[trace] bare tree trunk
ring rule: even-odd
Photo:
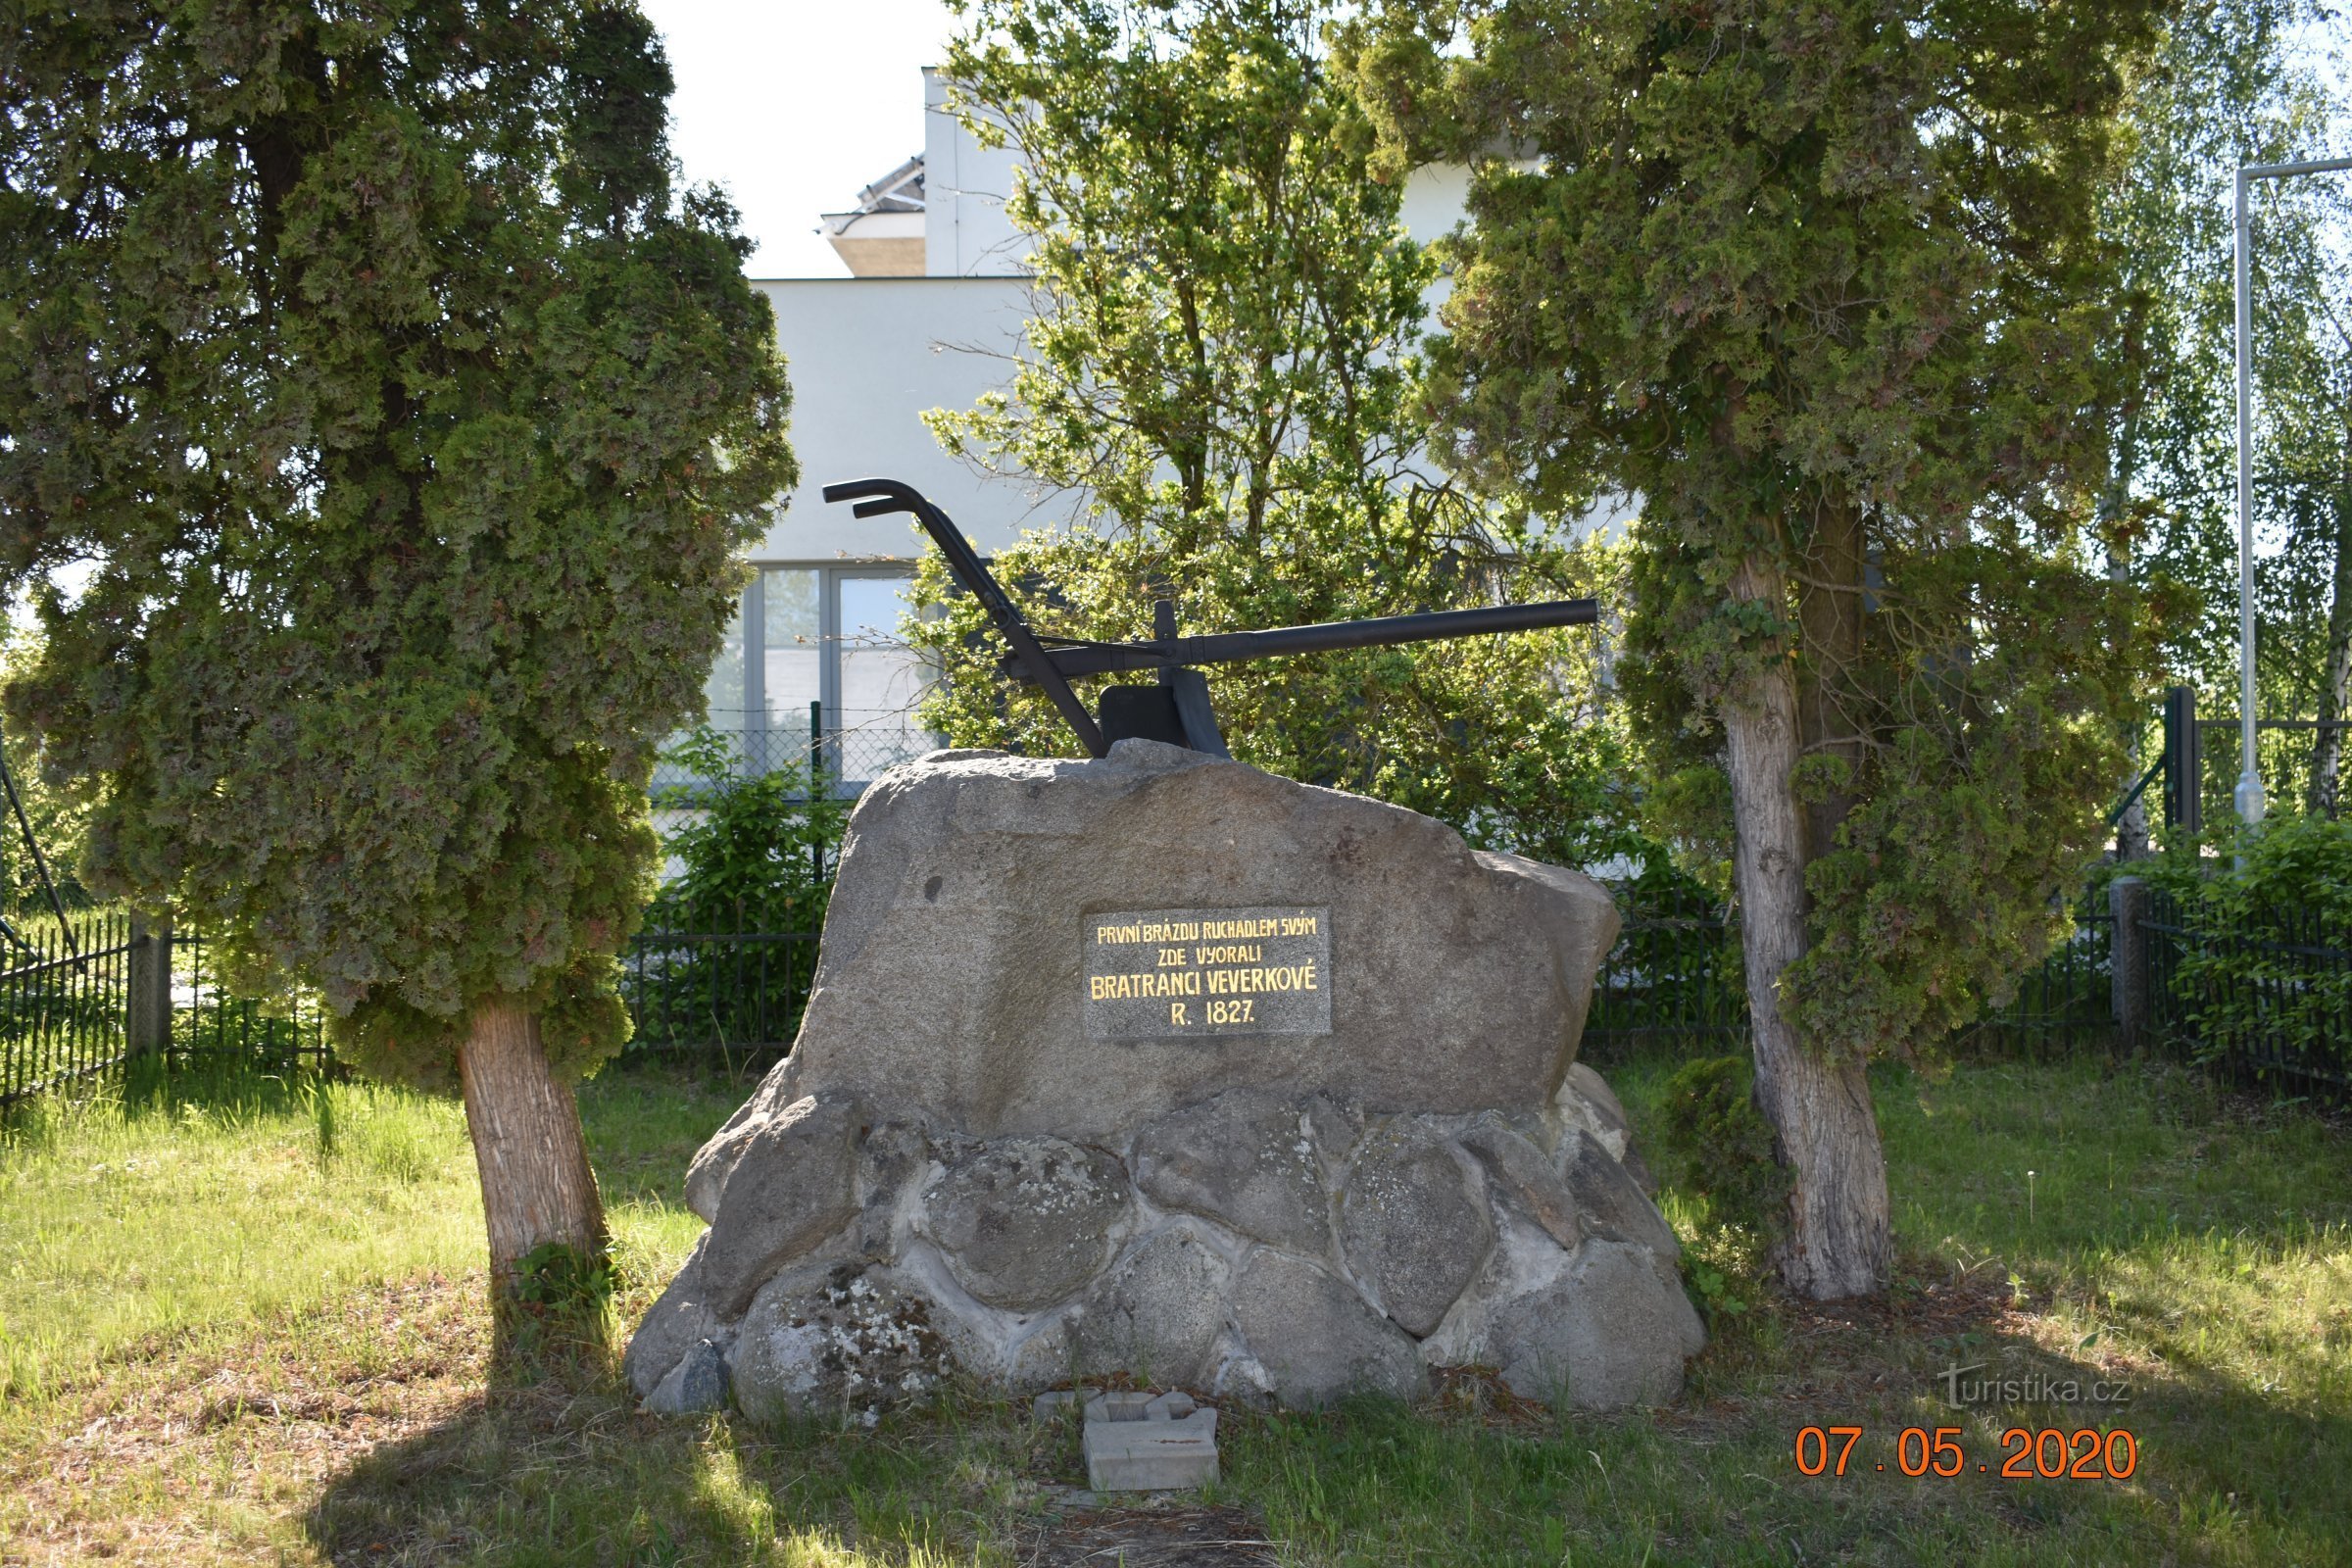
[[[599,1192],[587,1155],[576,1102],[569,1087],[549,1071],[536,1015],[503,999],[476,1008],[460,1054],[460,1070],[468,1129],[477,1158],[496,1295],[506,1298],[515,1284],[515,1263],[539,1247],[552,1241],[566,1244],[587,1259],[603,1257],[609,1241]]]
[[[1724,707],[1736,829],[1735,865],[1752,1033],[1757,1105],[1775,1131],[1779,1153],[1791,1177],[1788,1230],[1776,1258],[1784,1284],[1797,1295],[1819,1300],[1871,1293],[1883,1285],[1892,1253],[1884,1157],[1864,1061],[1823,1059],[1800,1043],[1779,1006],[1780,977],[1806,950],[1804,871],[1806,825],[1789,780],[1800,752],[1795,674],[1786,661],[1766,665],[1741,684]],[[1764,601],[1780,611],[1786,599],[1778,571],[1751,557],[1730,586],[1733,597]]]
[[[2104,532],[2109,532],[2108,579],[2119,586],[2129,585],[2131,574],[2130,546],[2115,536],[2111,526],[2129,504],[2136,470],[2140,393],[2136,386],[2124,405],[2120,433],[2110,450],[2109,477],[2099,500],[2099,521]],[[2117,823],[2116,858],[2123,862],[2146,858],[2151,852],[2145,792],[2130,804]],[[2137,298],[2126,316],[2123,332],[2125,364],[2143,364],[2138,350],[2146,309],[2145,300]],[[2127,720],[2122,726],[2122,737],[2130,760],[2119,789],[2128,789],[2139,778],[2142,722]]]
[[[1860,738],[1838,700],[1861,655],[1865,550],[1860,510],[1848,506],[1825,505],[1818,509],[1805,563],[1807,579],[1798,592],[1801,659],[1797,673],[1797,736],[1802,755],[1825,755],[1858,769],[1863,757]],[[1855,799],[1851,784],[1804,807],[1803,862],[1809,864],[1835,850],[1837,831],[1851,809]]]
[[[2132,802],[2118,821],[2116,827],[2116,858],[2126,861],[2147,858],[2152,853],[2146,794],[2143,790],[2142,795]]]
[[[2349,686],[2352,682],[2352,474],[2335,497],[2336,528],[2331,598],[2318,716],[2321,722],[2314,744],[2309,809],[2331,819],[2338,815],[2343,730],[2334,726],[2344,720]]]
[[[2144,858],[2152,853],[2147,796],[2144,790],[2128,805],[2116,825],[2116,858],[2122,862]],[[2141,760],[2142,720],[2128,719],[2121,725],[2121,736],[2129,760],[2120,789],[2128,789],[2140,778]],[[2110,546],[2108,565],[2110,582],[2127,586],[2130,579],[2130,563],[2126,552]]]

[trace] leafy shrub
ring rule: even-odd
[[[613,1264],[604,1255],[589,1255],[563,1242],[548,1242],[526,1252],[515,1264],[516,1283],[514,1295],[521,1302],[552,1312],[600,1312],[611,1299],[619,1282]]]
[[[1788,1176],[1775,1157],[1772,1130],[1752,1102],[1752,1065],[1744,1054],[1695,1059],[1682,1066],[1666,1084],[1660,1131],[1683,1167],[1683,1187],[1705,1200],[1717,1222],[1747,1227],[1764,1236],[1776,1231],[1788,1188]]]
[[[664,787],[654,796],[657,808],[686,812],[685,819],[668,834],[666,848],[681,865],[681,874],[663,887],[649,912],[649,924],[668,932],[819,932],[850,804],[837,796],[831,776],[817,769],[742,773],[728,740],[705,724],[671,749],[667,758],[693,775],[690,783]]]
[[[2352,967],[2323,953],[2352,947],[2352,822],[2287,812],[2251,828],[2230,824],[2133,867],[2170,897],[2180,923],[2189,934],[2171,981],[2172,1001],[2194,1032],[2193,1049],[2202,1059],[2256,1053],[2266,1059],[2276,1053],[2338,1073],[2352,1066]]]
[[[498,1299],[495,1325],[503,1349],[530,1354],[576,1352],[608,1342],[613,1326],[612,1298],[622,1282],[609,1255],[602,1250],[590,1254],[563,1242],[548,1242],[532,1250],[515,1261],[511,1292]]]
[[[655,898],[633,965],[637,1046],[772,1043],[792,1038],[815,964],[814,943],[748,942],[739,937],[820,933],[851,803],[838,797],[832,777],[818,770],[744,774],[726,738],[704,725],[667,754],[693,780],[656,792],[655,807],[682,814],[666,845],[681,869]]]

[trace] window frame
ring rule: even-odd
[[[854,579],[913,583],[915,563],[883,561],[821,562],[755,559],[748,562],[753,576],[739,597],[737,612],[741,618],[742,697],[745,725],[737,734],[738,751],[749,752],[750,737],[758,734],[762,772],[775,770],[771,738],[782,734],[806,739],[806,713],[788,715],[772,712],[767,700],[766,575],[771,571],[812,571],[817,577],[817,700],[829,721],[823,735],[829,748],[842,731],[842,656],[847,644],[842,624],[840,583]],[[844,786],[859,786],[871,780],[841,777]],[[939,677],[934,667],[925,684]]]

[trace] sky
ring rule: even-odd
[[[643,0],[641,8],[662,33],[676,81],[672,102],[672,147],[691,182],[722,185],[743,212],[744,230],[759,244],[746,269],[753,277],[847,276],[847,270],[815,231],[818,214],[852,207],[857,191],[922,148],[922,67],[937,64],[951,22],[938,0]]]

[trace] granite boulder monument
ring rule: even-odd
[[[1703,1337],[1615,1097],[1575,1055],[1593,978],[1619,923],[1607,893],[1581,873],[1470,848],[1443,823],[1380,802],[1286,780],[1195,749],[1131,738],[1085,761],[940,751],[873,783],[851,819],[813,988],[795,1049],[694,1159],[686,1198],[710,1227],[629,1345],[626,1371],[652,1410],[738,1406],[754,1416],[861,1414],[964,1376],[1022,1391],[1119,1374],[1210,1396],[1318,1406],[1359,1390],[1414,1397],[1436,1368],[1490,1365],[1517,1392],[1586,1409],[1669,1400]]]

